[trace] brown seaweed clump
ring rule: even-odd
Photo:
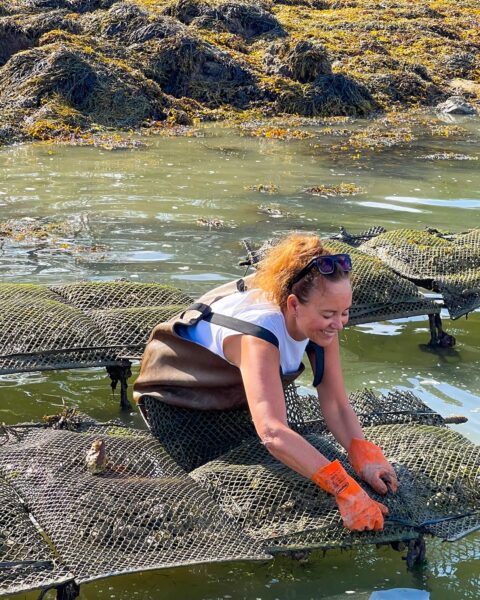
[[[212,2],[199,2],[195,0],[178,0],[166,9],[165,13],[173,16],[185,24],[217,31],[221,30],[248,38],[259,36],[265,34],[280,36],[286,35],[286,33],[276,18],[270,11],[267,3],[261,2],[230,0],[223,0]]]
[[[323,44],[309,40],[302,40],[292,44],[288,42],[279,45],[276,43],[271,46],[266,54],[265,61],[266,67],[270,72],[275,73],[302,83],[313,83],[320,75],[332,75],[332,69],[327,50]]]
[[[102,125],[126,127],[140,125],[145,118],[150,117],[160,119],[165,118],[165,109],[169,104],[167,97],[157,85],[137,71],[133,71],[119,61],[107,60],[89,48],[61,42],[17,53],[0,71],[0,108],[9,107],[35,109],[53,97],[62,97],[67,105]]]
[[[248,102],[258,96],[256,82],[247,65],[240,62],[224,51],[194,35],[186,33],[169,37],[161,41],[152,40],[136,49],[145,74],[152,80],[158,83],[162,90],[178,98],[188,97],[201,102],[212,108],[228,103],[237,107],[245,107]]]
[[[283,90],[278,97],[277,104],[280,111],[310,117],[335,115],[356,116],[365,116],[379,109],[379,105],[365,86],[342,74],[320,75],[313,84],[297,85],[290,86]]]

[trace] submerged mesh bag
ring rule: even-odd
[[[157,440],[147,433],[112,425],[103,427],[87,422],[80,424],[78,432],[33,427],[11,428],[0,437],[0,491],[3,501],[0,558],[0,564],[15,560],[23,562],[19,570],[13,564],[7,573],[0,571],[0,594],[58,583],[74,574],[77,583],[111,575],[196,563],[248,559],[263,559],[267,557],[260,545],[247,537],[216,505],[212,498],[168,456]],[[105,442],[105,457],[97,463],[104,466],[104,472],[94,476],[86,467],[87,452],[98,439]],[[27,515],[27,509],[42,529],[50,547],[36,533]],[[27,560],[39,560],[29,570]]]
[[[121,356],[131,353],[139,354],[143,349],[150,333],[155,325],[178,313],[190,303],[190,298],[174,287],[153,283],[147,284],[119,281],[121,282],[86,282],[48,287],[26,284],[0,284],[0,374],[24,371],[103,366],[122,364]]]
[[[480,307],[480,228],[466,233],[446,237],[436,232],[401,229],[383,233],[361,244],[360,249],[365,252],[382,260],[402,276],[442,294],[446,306],[453,320]]]

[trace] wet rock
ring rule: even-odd
[[[367,85],[370,91],[375,94],[384,95],[392,101],[407,104],[421,104],[432,105],[444,96],[441,90],[434,84],[424,79],[414,72],[402,71],[397,72],[374,75],[368,79]]]
[[[284,112],[310,117],[319,116],[333,116],[344,115],[365,116],[378,109],[378,105],[365,86],[341,74],[335,75],[325,75],[318,77],[314,84],[308,84],[303,86],[299,84],[283,91],[277,101],[278,108]]]
[[[274,42],[266,54],[265,62],[266,66],[270,73],[275,73],[293,79],[302,83],[312,83],[321,75],[332,75],[332,68],[327,51],[324,45],[318,42],[307,40],[302,40],[293,44],[287,43],[279,44]]]
[[[126,127],[138,125],[146,118],[162,120],[165,116],[164,109],[168,104],[168,100],[156,84],[148,80],[139,72],[121,65],[87,49],[64,43],[58,43],[35,48],[15,55],[0,70],[0,108],[12,107],[28,109],[35,109],[50,98],[61,96],[68,105],[90,117],[97,123],[104,125],[113,125]]]
[[[445,114],[470,115],[473,115],[477,113],[477,109],[473,105],[466,101],[463,96],[451,96],[444,102],[440,104],[436,107],[437,112]]]
[[[262,3],[234,0],[226,0],[212,5],[202,2],[195,2],[195,0],[178,0],[164,12],[175,17],[184,23],[198,27],[212,29],[216,31],[223,31],[249,38],[265,34],[287,35],[276,18]]]
[[[228,54],[209,43],[189,34],[182,34],[159,41],[152,40],[138,49],[139,57],[145,74],[159,84],[163,91],[176,97],[189,97],[213,107],[228,103],[238,107],[245,106],[249,100],[257,97],[258,93],[255,80],[246,65],[242,65]]]

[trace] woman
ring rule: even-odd
[[[154,395],[164,402],[204,410],[233,408],[247,402],[257,434],[270,453],[283,463],[334,495],[345,526],[352,530],[382,529],[387,508],[374,500],[347,474],[338,460],[331,462],[288,425],[282,382],[293,379],[300,371],[301,359],[306,349],[312,365],[321,409],[327,425],[339,443],[346,449],[355,472],[381,495],[398,488],[395,472],[378,447],[365,440],[358,419],[349,404],[343,381],[340,363],[338,333],[347,324],[352,297],[349,275],[352,265],[348,254],[332,255],[317,236],[292,234],[271,249],[260,263],[256,274],[237,283],[237,290],[228,284],[206,295],[179,317],[154,329],[145,352],[140,375],[134,386],[135,396]]]

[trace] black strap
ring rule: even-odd
[[[193,310],[197,311],[202,314],[199,320],[204,320],[212,323],[216,325],[225,327],[244,334],[253,336],[271,343],[276,347],[279,348],[279,343],[277,337],[269,330],[261,326],[254,324],[232,317],[216,313],[212,311],[210,306],[202,303],[194,303],[188,308],[186,312]]]
[[[309,341],[306,350],[308,355],[314,354],[313,369],[314,367],[314,375],[313,386],[316,387],[320,384],[323,378],[324,372],[324,348],[313,342]]]

